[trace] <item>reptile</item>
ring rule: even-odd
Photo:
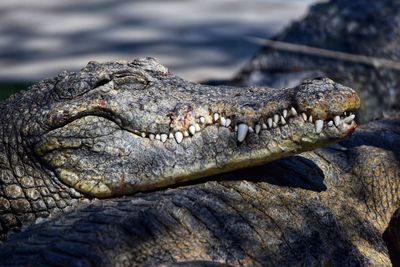
[[[194,184],[187,184],[179,187],[102,200],[95,199],[88,203],[82,203],[73,210],[51,220],[29,226],[23,232],[12,234],[0,248],[0,265],[7,266],[221,266],[391,266],[387,248],[381,236],[385,229],[393,212],[400,205],[399,182],[400,165],[398,160],[400,153],[397,145],[400,140],[400,119],[386,119],[360,126],[349,138],[335,145],[279,160],[265,165],[214,176]]]
[[[352,137],[336,146],[305,153],[265,165],[264,163],[344,139],[355,129],[354,115],[349,113],[360,105],[356,91],[325,78],[307,80],[297,87],[289,89],[214,87],[190,83],[175,76],[153,59],[147,58],[130,62],[90,63],[78,73],[63,73],[54,78],[45,80],[5,102],[3,106],[9,132],[19,132],[13,140],[3,136],[3,165],[2,186],[2,207],[1,220],[4,233],[22,227],[19,232],[8,234],[0,248],[0,265],[9,266],[45,265],[92,266],[198,266],[333,265],[390,265],[389,254],[381,235],[399,202],[397,190],[399,168],[394,144],[399,141],[398,120],[392,120],[372,123],[359,129]],[[150,174],[169,158],[162,156],[172,150],[176,162],[172,171],[193,170],[199,160],[206,171],[195,177],[211,175],[209,179],[182,183],[191,177],[167,180],[163,172],[141,177],[130,169],[147,159],[152,168],[143,168],[145,174]],[[19,123],[11,117],[25,113],[28,119]],[[249,157],[247,164],[239,164],[234,153],[239,153],[242,161]],[[28,211],[15,203],[26,202],[33,208]],[[219,160],[208,170],[207,158]],[[99,177],[94,187],[86,186],[94,177]],[[44,209],[34,209],[41,200],[46,205]],[[156,189],[175,183],[179,184],[169,189]],[[243,136],[241,132],[244,123],[248,132]],[[234,169],[255,166],[242,172]],[[47,206],[52,198],[57,206]],[[32,186],[26,186],[26,180],[33,180]],[[147,152],[157,154],[149,160]],[[122,177],[116,183],[111,177]],[[160,137],[168,132],[168,139]],[[162,110],[167,115],[158,117]],[[156,179],[152,185],[148,179]],[[133,196],[122,196],[136,192]]]
[[[261,164],[343,139],[356,129],[355,115],[350,112],[358,108],[360,103],[357,93],[351,89],[324,78],[305,81],[300,87],[283,89],[257,88],[212,87],[188,82],[172,74],[154,58],[143,58],[127,62],[90,63],[79,72],[64,72],[54,78],[46,79],[4,102],[1,107],[3,129],[0,161],[1,165],[0,218],[2,233],[69,208],[83,198],[98,198],[115,197],[164,187],[219,173]]]
[[[399,119],[394,118],[369,123],[358,128],[353,136],[339,144],[241,171],[215,175],[192,184],[183,184],[175,188],[139,193],[132,196],[101,200],[94,199],[80,201],[62,216],[30,226],[20,233],[10,235],[0,250],[0,265],[22,265],[133,266],[137,265],[158,266],[237,266],[316,265],[357,266],[371,265],[390,266],[389,253],[396,256],[396,239],[387,248],[381,236],[399,203],[398,187],[399,173]],[[396,104],[383,105],[394,92],[388,86],[382,88],[370,74],[370,68],[362,65],[360,71],[350,79],[343,79],[344,83],[359,90],[363,103],[377,101],[381,103],[362,107],[359,119],[365,121],[382,113],[382,109],[391,110]],[[333,79],[341,81],[349,64],[329,64],[337,72],[319,72],[310,76],[343,73]],[[394,86],[395,77],[392,69],[379,69],[375,74]],[[291,81],[291,77],[308,72],[295,72],[291,69],[284,69],[280,82]],[[361,87],[357,75],[375,83],[372,87],[364,80]],[[275,79],[274,71],[262,73],[263,77]],[[377,98],[370,93],[376,88],[383,89]],[[254,75],[251,80],[240,79],[244,84],[254,85]],[[358,11],[362,14],[366,9],[353,8],[352,12]],[[288,85],[296,86],[302,78],[295,78],[296,82]],[[386,240],[393,237],[386,228]],[[397,225],[394,216],[389,226]],[[360,20],[360,25],[369,22]],[[248,135],[243,144],[250,140]],[[211,111],[210,120],[215,115]],[[388,17],[383,16],[379,23]],[[384,50],[371,49],[375,52]],[[287,57],[286,65],[291,59]]]
[[[355,89],[359,93],[362,105],[357,114],[360,123],[364,123],[372,120],[390,117],[395,113],[399,114],[400,106],[400,70],[398,62],[400,58],[400,52],[398,44],[400,37],[399,25],[400,13],[400,5],[398,1],[394,0],[372,1],[367,4],[362,0],[349,1],[343,0],[333,0],[313,5],[303,19],[294,22],[271,39],[285,43],[305,46],[311,48],[323,49],[335,52],[347,53],[349,61],[342,57],[328,57],[320,54],[304,53],[301,49],[289,51],[279,47],[263,46],[259,52],[242,68],[232,81],[225,82],[237,86],[250,86],[293,87],[300,83],[304,79],[321,76],[328,77],[344,85]],[[353,55],[363,59],[362,63],[350,60]],[[392,61],[393,64],[380,64],[381,61]]]

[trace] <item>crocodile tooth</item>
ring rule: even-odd
[[[141,135],[143,138],[146,137],[146,133],[144,132],[142,132]]]
[[[313,122],[313,118],[311,114],[308,119],[308,120],[311,124]]]
[[[173,133],[169,133],[169,139],[173,139],[174,138],[174,134]]]
[[[288,112],[285,108],[283,111],[283,117],[286,118],[288,113]]]
[[[279,118],[281,117],[277,114],[276,113],[273,117],[273,121],[276,123],[279,123]]]
[[[161,140],[161,138],[160,134],[156,134],[155,139],[157,140]]]
[[[237,139],[239,142],[243,142],[246,136],[249,129],[249,128],[246,124],[242,123],[243,124],[239,124],[238,127]]]
[[[254,133],[254,129],[252,127],[248,127],[248,131],[252,133]]]
[[[189,136],[189,132],[185,130],[183,133],[184,138],[185,137],[188,137]]]
[[[297,112],[295,108],[293,107],[292,106],[290,110],[291,114],[291,115],[296,116],[297,114]]]
[[[196,130],[196,129],[195,125],[190,125],[188,129],[190,134],[193,135],[195,134]]]
[[[213,116],[214,122],[218,121],[219,117],[219,114],[218,113],[214,113]]]
[[[330,121],[326,124],[330,127],[334,126],[333,125],[333,121],[332,120]]]
[[[272,122],[272,127],[274,128],[278,127],[278,124],[274,122]]]
[[[161,136],[161,141],[164,142],[167,140],[168,136],[167,134],[161,134],[160,138]]]
[[[200,132],[201,130],[200,126],[197,122],[195,125],[195,130],[196,132]]]
[[[355,116],[354,114],[351,115],[343,119],[345,120],[342,120],[346,123],[350,123],[354,120]]]
[[[239,131],[238,130],[238,126],[236,125],[234,129],[235,132]]]
[[[323,120],[317,120],[316,119],[315,124],[316,133],[321,133],[323,128]]]
[[[307,120],[307,115],[304,113],[302,113],[303,120],[306,122]]]
[[[226,126],[226,121],[225,117],[222,117],[221,115],[220,122],[221,126],[225,126],[224,127]]]
[[[261,125],[260,124],[256,124],[258,125],[255,125],[255,133],[258,134],[259,134],[259,133],[261,129]]]
[[[272,128],[273,122],[272,118],[268,118],[267,121],[268,127],[271,128]]]
[[[281,116],[281,124],[284,125],[286,124],[286,121],[284,117],[285,116]]]
[[[263,130],[267,129],[267,125],[264,123],[262,123],[262,129],[265,129]]]
[[[175,133],[175,139],[178,144],[179,144],[181,143],[183,139],[183,135],[181,131],[180,133],[179,131]]]
[[[228,127],[229,127],[232,121],[230,120],[232,119],[227,118],[226,121],[225,126]]]
[[[155,139],[155,135],[153,134],[149,134],[149,136],[150,140],[154,140]]]
[[[205,122],[205,118],[204,117],[200,117],[199,120],[200,123],[204,124]]]
[[[334,122],[335,126],[339,126],[340,122],[340,116],[335,116],[334,118]]]

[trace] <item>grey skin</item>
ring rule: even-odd
[[[400,119],[373,121],[357,129],[349,138],[332,146],[290,157],[261,166],[215,176],[192,185],[180,186],[176,188],[136,194],[132,196],[93,201],[87,204],[80,204],[71,212],[48,221],[30,226],[21,233],[11,235],[0,248],[0,266],[392,266],[382,235],[393,213],[400,203],[400,152],[398,148],[400,141]]]
[[[392,116],[393,113],[399,113],[400,107],[400,71],[398,63],[393,67],[379,65],[377,61],[371,61],[370,64],[359,63],[341,59],[275,49],[265,46],[244,67],[236,76],[232,83],[237,86],[250,86],[293,87],[301,83],[304,79],[316,77],[328,77],[346,86],[353,88],[359,93],[362,105],[357,114],[360,123],[364,123],[374,119],[379,119]],[[398,62],[400,60],[400,49],[398,44],[400,40],[399,22],[400,16],[400,5],[398,0],[369,1],[367,5],[364,0],[332,0],[327,2],[319,3],[311,7],[307,15],[300,20],[293,23],[272,39],[279,41],[337,51]]]
[[[45,80],[33,86],[27,91],[14,96],[1,105],[3,142],[0,148],[1,179],[0,202],[1,233],[5,234],[10,229],[16,229],[39,218],[54,215],[73,206],[82,198],[103,197],[112,197],[165,187],[169,185],[246,167],[254,166],[341,140],[350,134],[356,127],[353,116],[346,112],[356,109],[360,103],[355,91],[327,79],[310,80],[295,88],[289,89],[214,87],[187,82],[172,74],[154,59],[146,58],[130,62],[90,63],[78,73],[62,73],[57,77]],[[268,122],[268,118],[277,116],[275,125],[262,129],[256,126]],[[157,135],[173,133],[174,139],[158,140]],[[198,129],[193,133],[183,136],[197,122]],[[232,120],[230,126],[223,126],[222,117]],[[243,127],[252,127],[253,131],[243,132]],[[335,116],[337,120],[337,126],[330,122]],[[182,140],[176,136],[177,131],[182,133]]]

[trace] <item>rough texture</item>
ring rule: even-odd
[[[306,54],[272,49],[266,46],[245,66],[235,79],[234,84],[247,85],[262,85],[275,87],[296,86],[304,79],[319,76],[328,77],[358,91],[362,101],[362,105],[359,111],[359,118],[361,122],[390,115],[394,111],[400,111],[400,70],[388,67],[370,65]],[[400,60],[400,50],[398,45],[400,38],[400,2],[395,0],[369,1],[367,5],[363,0],[348,1],[344,0],[334,0],[317,4],[311,8],[307,16],[303,19],[292,24],[284,31],[273,39],[285,42],[299,44],[359,55],[374,57],[396,61]]]
[[[359,128],[349,139],[331,147],[301,154],[259,167],[217,176],[198,184],[110,200],[97,200],[57,219],[31,226],[22,233],[12,235],[0,249],[0,263],[5,266],[19,266],[33,263],[42,266],[156,266],[162,262],[171,267],[175,261],[185,265],[212,266],[215,262],[238,266],[308,266],[312,265],[349,266],[391,266],[386,247],[381,236],[391,216],[399,204],[399,163],[400,119],[373,122]]]
[[[383,237],[387,245],[393,266],[397,267],[400,266],[400,208],[398,208],[392,217],[390,221],[388,226],[383,235]]]
[[[354,116],[344,113],[357,108],[360,103],[355,91],[327,79],[308,80],[295,88],[281,90],[268,88],[241,88],[221,86],[205,86],[188,82],[174,75],[152,57],[128,62],[90,63],[78,73],[65,72],[56,77],[45,80],[33,86],[27,91],[14,96],[0,106],[1,111],[0,178],[0,235],[4,236],[9,229],[16,229],[37,219],[60,213],[85,198],[98,197],[113,197],[145,190],[153,190],[169,185],[246,167],[258,165],[328,144],[343,139],[355,129]],[[336,116],[340,122],[336,125],[327,123]]]

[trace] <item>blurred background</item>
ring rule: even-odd
[[[196,81],[231,78],[239,68],[255,54],[259,46],[247,38],[254,36],[264,38],[270,38],[293,20],[301,18],[306,12],[309,5],[317,0],[189,0],[138,0],[134,1],[124,0],[70,0],[66,1],[48,0],[0,0],[0,98],[4,98],[16,91],[43,78],[53,76],[63,70],[73,71],[82,68],[89,60],[104,61],[120,59],[128,60],[137,57],[152,56],[157,58],[175,74],[192,81]]]

